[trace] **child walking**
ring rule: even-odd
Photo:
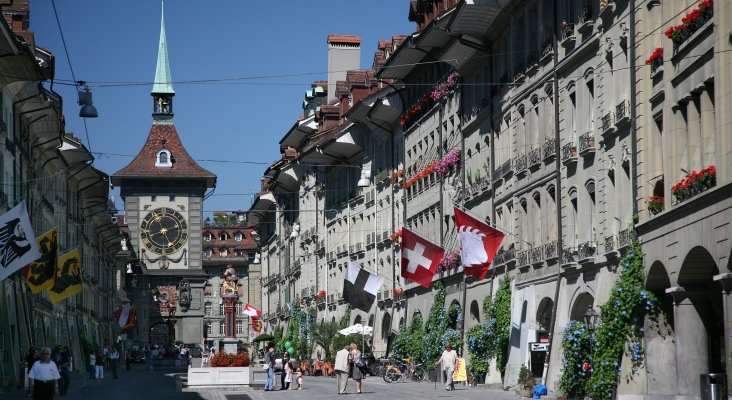
[[[301,368],[297,368],[295,376],[296,376],[296,381],[298,385],[298,389],[296,390],[299,390],[303,388],[303,375],[302,370]]]

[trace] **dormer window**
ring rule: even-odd
[[[172,158],[169,151],[166,149],[162,149],[164,150],[160,150],[157,154],[155,166],[157,167],[168,168],[172,167]]]
[[[235,241],[239,242],[243,240],[243,234],[240,232],[238,232],[234,234],[234,237]]]
[[[212,239],[212,234],[210,233],[204,233],[203,238],[204,241],[211,241]]]
[[[203,255],[205,257],[211,257],[212,255],[212,249],[208,248],[206,248],[205,250],[204,248]]]

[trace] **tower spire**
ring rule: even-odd
[[[154,100],[153,111],[153,117],[155,122],[172,122],[173,110],[172,98],[175,94],[173,89],[168,56],[164,17],[164,1],[161,0],[161,24],[157,62],[154,84],[151,93]]]

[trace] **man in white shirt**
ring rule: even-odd
[[[34,399],[53,399],[54,394],[59,391],[58,380],[61,378],[56,364],[50,360],[51,352],[50,348],[44,347],[41,351],[41,358],[38,362],[34,363],[28,375],[30,386],[30,390]]]
[[[118,369],[119,363],[118,365],[120,355],[116,347],[113,347],[109,354],[110,366],[112,370],[113,375],[113,379],[118,379]]]
[[[334,367],[337,378],[338,394],[345,394],[349,372],[350,364],[350,354],[349,347],[347,344],[344,348],[337,352],[335,359],[335,363]]]
[[[457,353],[453,349],[450,343],[447,343],[441,356],[436,362],[436,364],[442,363],[442,370],[445,377],[446,385],[446,390],[449,391],[454,390],[454,383],[452,379],[455,368],[457,357]]]

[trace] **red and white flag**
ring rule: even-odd
[[[408,230],[407,228],[402,228],[401,271],[401,275],[406,278],[419,284],[424,287],[429,288],[435,273],[444,254],[444,249],[437,245]]]
[[[134,326],[137,324],[137,320],[136,311],[135,307],[128,303],[126,303],[113,313],[115,318],[117,321],[119,326],[124,330]]]
[[[250,317],[259,318],[262,314],[261,310],[258,309],[250,304],[247,303],[242,312]]]
[[[473,276],[479,279],[484,279],[488,271],[498,249],[505,235],[501,232],[491,227],[487,224],[474,218],[457,208],[454,208],[455,221],[461,248],[461,261],[463,266],[463,270],[465,275]]]

